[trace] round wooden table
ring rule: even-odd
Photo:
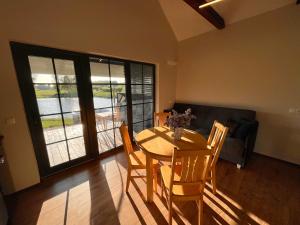
[[[174,148],[185,150],[190,149],[207,149],[207,140],[200,134],[194,131],[184,129],[183,134],[181,140],[175,140],[173,136],[174,132],[167,127],[155,127],[153,128],[145,129],[137,134],[135,138],[136,142],[141,149],[145,152],[146,156],[146,163],[147,185],[147,201],[149,202],[153,201],[153,169],[152,160],[154,159],[166,161],[170,161],[171,160]]]

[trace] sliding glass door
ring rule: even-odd
[[[28,58],[30,67],[32,82],[34,89],[39,113],[38,117],[40,118],[42,126],[49,166],[52,167],[86,156],[85,141],[83,137],[83,128],[81,120],[81,113],[78,96],[76,75],[73,60],[69,60],[28,55]]]
[[[153,125],[155,70],[154,65],[143,63],[67,51],[31,45],[27,45],[13,42],[11,46],[16,70],[32,140],[41,176],[43,177],[97,157],[101,154],[115,149],[122,145],[122,140],[119,132],[119,128],[123,121],[128,124],[131,135]]]
[[[91,78],[93,93],[93,99],[97,132],[98,148],[99,154],[110,150],[122,145],[121,137],[118,129],[123,121],[127,123],[127,103],[126,92],[125,69],[125,63],[120,61],[91,57],[90,62]]]

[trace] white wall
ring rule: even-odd
[[[29,0],[25,1],[7,0],[1,2],[0,13],[0,96],[1,100],[0,119],[0,131],[5,137],[4,143],[13,181],[13,190],[19,190],[39,182],[39,175],[36,161],[26,120],[22,101],[17,81],[9,45],[10,40],[64,49],[113,56],[128,59],[133,59],[157,64],[157,110],[169,107],[175,98],[176,67],[166,65],[167,60],[176,60],[176,40],[156,0],[149,0],[145,1],[133,0],[122,1],[114,0],[107,1],[103,0],[82,1],[70,0],[62,1],[58,0],[48,1]],[[16,124],[12,126],[7,126],[4,121],[10,117],[16,117]]]
[[[255,150],[256,152],[298,164],[300,164],[300,114],[289,114],[289,108],[300,108],[300,6],[293,4],[266,14],[260,15],[226,27],[225,29],[207,33],[203,35],[180,42],[178,52],[178,67],[176,97],[177,101],[236,107],[256,110],[260,125]]]

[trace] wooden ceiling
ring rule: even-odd
[[[223,29],[224,27],[239,21],[259,15],[285,6],[291,4],[299,3],[300,0],[224,0],[218,3],[205,8],[199,9],[199,5],[206,0],[158,0],[167,19],[178,41],[180,41],[217,29]]]

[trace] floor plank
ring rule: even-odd
[[[11,198],[11,225],[29,225],[33,224],[44,225],[54,225],[117,224],[167,224],[167,217],[168,213],[165,200],[159,195],[154,194],[154,203],[145,203],[146,189],[146,181],[138,178],[129,188],[129,194],[125,193],[126,172],[127,162],[122,152],[99,161],[95,161],[69,170],[49,178],[41,184],[17,194]],[[206,186],[204,199],[204,224],[208,225],[221,224],[248,224],[255,225],[259,224],[292,225],[300,224],[300,167],[258,155],[254,155],[245,169],[239,170],[233,164],[220,160],[217,166],[217,196],[212,195],[210,184]],[[197,224],[197,208],[194,202],[175,203],[173,207],[176,212],[173,219],[173,224]]]

